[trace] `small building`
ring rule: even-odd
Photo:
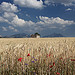
[[[40,38],[40,35],[36,35],[36,38]]]
[[[32,33],[31,38],[35,38],[35,35],[33,34]]]

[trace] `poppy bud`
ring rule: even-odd
[[[50,54],[49,55],[50,57]]]
[[[55,66],[55,62],[53,62],[53,66]]]
[[[60,75],[61,74],[57,72],[56,74]]]
[[[54,66],[52,65],[48,67],[52,68]]]
[[[60,59],[62,60],[62,56]]]
[[[30,56],[29,52],[27,56]]]

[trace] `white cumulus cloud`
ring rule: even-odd
[[[43,2],[42,0],[39,1],[35,0],[14,0],[14,3],[22,7],[26,7],[31,8],[40,9],[44,7]]]
[[[3,17],[3,18],[8,20],[10,23],[14,18],[15,16],[16,18],[16,14],[9,12],[4,12]]]
[[[65,20],[58,17],[54,18],[53,17],[49,18],[50,17],[39,16],[40,21],[35,24],[40,25],[41,25],[45,27],[56,28],[61,28],[65,27],[69,25],[75,24],[75,22],[73,21]]]
[[[16,6],[10,3],[5,2],[1,3],[1,5],[0,5],[1,7],[0,7],[1,11],[0,12],[1,12],[1,16],[0,16],[0,22],[5,22],[8,23],[10,25],[8,28],[11,30],[15,31],[15,32],[18,32],[18,30],[15,27],[21,27],[22,28],[24,27],[24,28],[29,28],[30,29],[32,28],[33,29],[35,25],[35,23],[30,20],[29,21],[26,21],[18,17],[18,15],[17,16],[15,12],[18,12]],[[7,28],[6,27],[2,27],[3,31],[7,31]],[[14,7],[14,10],[13,7]],[[10,8],[8,9],[8,8]],[[10,7],[9,6],[10,6]],[[28,29],[27,30],[28,30]]]
[[[25,22],[23,19],[19,19],[17,15],[16,15],[11,22],[12,25],[17,26],[22,26],[26,23]]]
[[[8,20],[3,18],[3,17],[0,16],[0,22],[8,22]]]
[[[68,11],[72,10],[73,9],[69,8],[67,9],[65,10]]]
[[[45,0],[45,2],[44,3],[48,5],[50,5],[50,3],[60,3],[66,6],[75,6],[75,0]]]
[[[9,26],[9,29],[14,31],[17,32],[18,32],[18,30],[11,26]]]
[[[36,19],[38,19],[38,22],[34,22],[30,20],[28,21],[25,20],[18,17],[19,16],[14,13],[17,12],[18,12],[16,6],[10,3],[5,2],[6,3],[6,7],[4,3],[4,2],[0,5],[1,6],[0,9],[2,10],[1,13],[3,10],[2,16],[0,16],[0,22],[6,22],[10,25],[9,28],[10,29],[16,32],[19,31],[14,27],[19,27],[23,29],[23,28],[27,30],[27,31],[30,30],[40,30],[38,29],[43,30],[43,28],[61,28],[61,29],[65,27],[70,25],[75,24],[75,22],[73,21],[66,20],[62,19],[59,17],[53,18],[55,17],[48,18],[50,17],[38,16],[40,17],[36,16]],[[35,3],[33,2],[34,0],[23,0],[24,1],[29,2],[30,1],[31,2],[32,1],[32,3]],[[6,31],[7,31],[7,28],[6,27],[2,27],[3,30]],[[15,1],[19,2],[17,1],[21,2],[23,1],[21,0],[13,0]],[[31,8],[37,8],[37,6],[32,5],[35,6]],[[36,2],[40,2],[41,1],[42,2],[41,0],[39,1],[37,1],[35,0]],[[9,10],[5,10],[7,9],[8,6],[9,8]],[[12,9],[12,6],[14,6],[14,9]],[[26,16],[29,16],[27,13]],[[27,7],[26,4],[25,7]],[[68,10],[70,10],[69,8]]]
[[[74,22],[75,21],[70,21],[62,19],[58,17],[55,18],[51,17],[52,18],[47,17],[39,16],[40,20],[41,20],[45,23],[52,24],[56,23],[59,24],[73,24]]]
[[[6,22],[13,25],[14,26],[24,26],[26,24],[24,23],[28,23],[22,19],[19,18],[18,15],[15,14],[15,12],[19,12],[18,11],[17,7],[13,4],[5,2],[2,2],[0,6],[1,11],[2,15],[1,17],[0,15],[0,22]],[[2,28],[5,30],[6,30],[4,27]],[[29,22],[28,22],[29,24],[31,23]],[[16,29],[15,31],[17,31]]]
[[[4,12],[3,17],[5,18],[9,18],[10,20],[11,17],[15,17],[15,14],[10,12]]]
[[[13,4],[5,2],[2,2],[0,6],[0,10],[2,11],[11,12],[18,12],[17,6],[16,6]]]

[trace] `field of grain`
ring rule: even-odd
[[[0,38],[0,75],[75,75],[75,38],[66,38],[68,37],[64,38],[65,37],[61,38]]]

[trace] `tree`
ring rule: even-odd
[[[41,35],[39,33],[35,33],[34,35]]]

